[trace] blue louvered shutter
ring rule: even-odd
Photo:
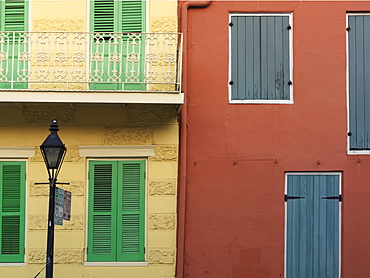
[[[118,194],[121,205],[118,216],[118,235],[120,235],[118,241],[119,245],[118,256],[119,261],[144,261],[144,225],[145,221],[144,214],[144,171],[145,161],[123,161],[119,163],[119,176],[118,180],[121,180]]]
[[[24,262],[24,246],[25,224],[25,162],[0,162],[0,230],[0,262]]]
[[[87,257],[88,261],[116,261],[116,250],[117,246],[116,241],[117,236],[116,231],[116,215],[117,207],[115,191],[115,186],[117,182],[116,175],[116,164],[108,161],[91,161],[89,179],[90,183],[89,187],[88,232],[88,248]]]
[[[286,263],[286,278],[305,277],[339,277],[339,186],[339,175],[287,175],[287,206]]]
[[[231,78],[230,82],[231,88],[231,101],[256,100],[290,100],[290,77],[289,16],[231,16]]]
[[[352,15],[348,17],[349,26],[348,33],[349,73],[349,121],[350,149],[355,150],[370,150],[370,63],[370,15]]]

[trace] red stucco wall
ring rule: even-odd
[[[185,251],[183,262],[183,277],[284,277],[284,233],[285,209],[284,205],[285,171],[339,171],[343,172],[342,189],[343,198],[341,216],[341,267],[342,277],[370,277],[370,155],[347,155],[346,40],[346,13],[353,11],[370,11],[370,2],[340,1],[325,2],[321,1],[249,1],[214,1],[205,9],[188,9],[187,69],[186,81],[187,129],[186,153],[180,158],[186,160],[186,178]],[[228,104],[228,56],[229,30],[228,21],[230,12],[267,13],[293,12],[293,68],[294,104]]]

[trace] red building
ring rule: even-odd
[[[370,57],[370,1],[187,1],[178,3],[181,16],[181,31],[185,36],[183,89],[187,103],[182,108],[180,161],[177,277],[221,277],[370,277]]]

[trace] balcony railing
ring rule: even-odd
[[[0,90],[75,91],[95,91],[99,90],[120,91],[140,91],[180,92],[181,82],[181,34],[175,33],[93,33],[71,32],[0,32]]]

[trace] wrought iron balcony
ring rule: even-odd
[[[46,96],[45,92],[62,93],[77,93],[84,94],[92,92],[102,95],[113,94],[134,93],[179,94],[181,90],[181,34],[175,33],[103,33],[69,32],[0,32],[0,101],[18,101],[1,93],[5,91],[12,94],[18,92],[39,92]]]

